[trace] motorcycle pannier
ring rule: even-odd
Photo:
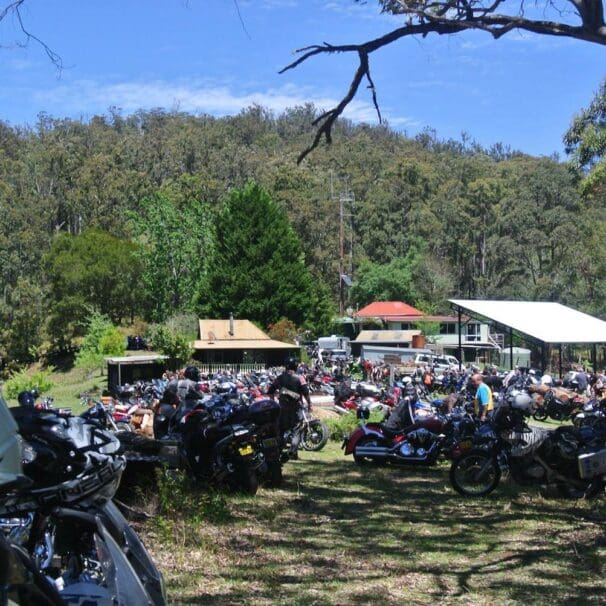
[[[579,474],[581,478],[590,478],[602,474],[606,474],[606,448],[593,453],[583,454],[578,456]]]

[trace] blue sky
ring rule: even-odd
[[[347,43],[364,41],[400,25],[397,19],[380,14],[373,0],[362,6],[348,0],[238,0],[241,20],[233,0],[27,0],[24,16],[27,27],[62,57],[65,67],[59,75],[39,46],[20,47],[12,43],[20,39],[11,20],[0,25],[0,120],[15,124],[34,124],[39,111],[59,117],[89,117],[114,105],[128,113],[140,108],[161,107],[217,115],[232,114],[255,102],[276,111],[309,101],[326,108],[346,91],[356,63],[354,56],[322,56],[280,76],[277,72],[292,60],[295,49],[318,42]],[[459,138],[464,131],[485,146],[499,141],[531,154],[542,155],[562,152],[562,136],[576,111],[587,105],[604,75],[606,48],[571,40],[514,34],[495,42],[486,34],[474,32],[455,36],[405,39],[372,55],[372,70],[383,114],[393,127],[414,135],[427,126],[435,129],[440,137]],[[354,120],[377,123],[367,91],[363,89],[346,114]]]

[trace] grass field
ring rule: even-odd
[[[359,468],[332,443],[321,453],[302,453],[301,460],[285,465],[285,483],[281,490],[261,489],[255,497],[188,492],[176,486],[163,486],[151,499],[157,501],[159,492],[172,506],[139,529],[165,575],[171,604],[283,604],[294,605],[429,604],[495,605],[518,604],[606,604],[604,501],[567,501],[544,497],[537,491],[503,483],[490,499],[467,500],[455,495],[448,483],[447,466],[425,469]]]

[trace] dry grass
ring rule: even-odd
[[[606,538],[603,528],[606,512],[603,501],[577,502],[543,498],[538,491],[502,484],[491,499],[466,500],[456,496],[448,484],[446,466],[426,469],[360,468],[342,454],[337,445],[331,442],[322,453],[302,453],[300,461],[285,466],[285,484],[281,490],[260,490],[256,498],[220,494],[216,503],[205,492],[186,498],[186,502],[145,525],[141,532],[166,576],[171,604],[282,604],[286,605],[395,604],[503,605],[508,604],[604,604]]]

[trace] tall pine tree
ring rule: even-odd
[[[315,298],[312,278],[305,264],[301,245],[284,212],[272,200],[267,192],[254,182],[241,189],[232,191],[218,214],[215,227],[216,235],[216,246],[205,286],[200,296],[201,313],[216,318],[227,318],[232,311],[236,317],[253,320],[265,326],[287,317],[300,327],[313,316],[311,306]]]

